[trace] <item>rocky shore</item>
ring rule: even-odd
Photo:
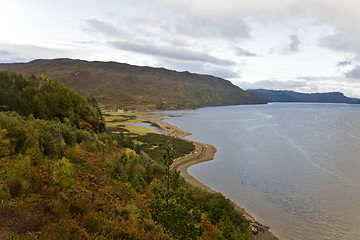
[[[195,146],[195,150],[191,153],[183,157],[175,159],[172,168],[176,168],[180,171],[180,175],[190,184],[196,187],[204,189],[212,193],[215,193],[215,191],[197,180],[187,172],[187,168],[195,164],[207,161],[214,159],[214,156],[217,150],[213,146],[203,143],[195,141],[191,141],[185,137],[192,134],[182,130],[175,126],[163,121],[155,120],[149,121],[154,124],[167,131],[168,135],[192,142]],[[234,203],[235,208],[239,211],[243,213],[246,218],[251,222],[251,227],[256,239],[261,240],[272,240],[279,239],[270,232],[268,227],[257,221],[249,214],[242,208],[238,206]]]

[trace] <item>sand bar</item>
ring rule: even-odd
[[[204,189],[212,193],[216,192],[196,179],[187,172],[187,168],[195,164],[211,160],[213,160],[216,152],[216,148],[208,144],[190,140],[184,137],[188,136],[192,134],[166,122],[158,120],[150,120],[150,122],[154,124],[167,131],[168,135],[192,142],[195,146],[195,150],[186,156],[175,159],[172,168],[176,168],[180,171],[180,175],[190,184],[196,187]],[[235,209],[243,213],[245,217],[251,221],[252,230],[256,233],[255,239],[262,240],[272,240],[279,239],[270,232],[268,227],[255,220],[252,216],[245,211],[245,210],[234,203]]]

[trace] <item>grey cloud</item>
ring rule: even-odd
[[[294,91],[311,93],[318,92],[331,92],[338,91],[342,92],[347,96],[355,97],[359,97],[356,90],[359,86],[359,81],[350,81],[344,77],[328,76],[316,76],[312,77],[310,76],[306,77],[300,76],[294,80],[280,81],[276,79],[264,80],[259,81],[251,83],[247,82],[238,82],[237,86],[238,85],[245,89],[256,89],[261,88],[265,89],[282,90],[290,90]],[[360,77],[360,65],[356,74]],[[346,82],[348,84],[343,84]]]
[[[343,52],[348,52],[355,53],[359,55],[360,55],[360,45],[358,44],[360,40],[360,33],[359,33],[353,32],[355,33],[339,33],[324,37],[319,40],[319,45],[336,51]]]
[[[276,0],[268,1],[258,0],[244,1],[226,0],[222,1],[198,0],[197,1],[191,0],[155,0],[155,1],[181,8],[186,10],[193,14],[210,18],[216,18],[236,16],[245,17],[251,16],[253,18],[261,21],[282,20],[286,20],[290,17],[301,18],[311,18],[318,24],[323,24],[329,26],[341,35],[341,39],[331,39],[332,43],[323,46],[334,50],[355,52],[360,55],[360,14],[357,12],[360,6],[360,2],[355,0],[341,1],[318,0],[308,1],[295,0],[291,1],[287,0]],[[296,49],[296,41],[293,47]]]
[[[18,54],[4,50],[0,50],[0,63],[17,62],[22,60],[24,60],[20,57],[16,55]]]
[[[342,38],[340,34],[336,34],[328,36],[327,36],[320,39],[319,41],[319,45],[325,47],[337,50],[340,50],[341,48],[341,40]]]
[[[1,56],[6,55],[11,55],[12,53],[8,51],[2,50],[0,50],[0,54]]]
[[[176,22],[174,23],[177,33],[198,38],[220,38],[225,39],[246,38],[250,38],[249,31],[249,27],[243,20],[239,18],[217,19],[213,19],[203,18],[192,16],[187,15],[184,17],[178,18]]]
[[[181,8],[165,8],[167,9],[157,14],[144,14],[135,18],[133,17],[123,19],[127,25],[129,24],[136,29],[147,33],[149,29],[156,29],[162,34],[161,38],[166,38],[167,41],[174,40],[178,37],[185,38],[189,38],[193,40],[212,39],[233,40],[241,38],[249,38],[250,36],[249,31],[250,29],[246,22],[240,17],[235,17],[211,18],[204,17],[197,15],[191,14],[185,11]]]
[[[284,90],[303,88],[307,86],[307,81],[301,80],[295,80],[281,81],[276,79],[272,79],[270,80],[262,80],[255,82],[251,83],[245,82],[241,82],[241,86],[246,89],[256,89],[261,88],[265,89]]]
[[[240,74],[231,70],[230,68],[221,66],[215,66],[211,64],[201,63],[203,62],[184,61],[173,59],[165,59],[167,60],[160,61],[157,65],[157,66],[172,69],[179,71],[187,71],[200,74],[207,74],[226,79],[232,78],[236,78],[240,77]]]
[[[345,59],[336,63],[336,67],[340,70],[344,72],[347,72],[356,65],[359,60],[359,57],[352,55],[353,56],[348,56],[344,58]]]
[[[207,73],[217,77],[220,77],[225,79],[234,78],[239,78],[240,76],[240,74],[236,72],[229,70],[231,69],[223,68],[212,68],[206,71]]]
[[[44,58],[48,59],[49,58],[72,57],[74,53],[69,50],[58,49],[54,48],[49,48],[40,46],[32,45],[25,45],[15,44],[1,43],[0,41],[0,49],[8,49],[6,50],[0,50],[2,52],[6,54],[0,53],[0,62],[21,62],[30,61],[39,58]]]
[[[290,35],[289,37],[291,41],[289,45],[288,46],[284,48],[283,52],[286,53],[294,53],[299,51],[300,40],[299,39],[298,35]]]
[[[111,38],[115,40],[125,39],[130,40],[155,40],[178,46],[179,45],[188,45],[205,40],[214,39],[219,39],[227,41],[232,41],[243,38],[250,38],[249,31],[249,26],[245,23],[243,19],[237,17],[225,18],[221,19],[203,18],[199,16],[195,16],[185,13],[178,9],[167,9],[167,11],[156,14],[151,13],[135,17],[131,16],[123,16],[120,22],[115,23],[96,19],[85,19],[82,28],[85,32],[98,37]]]
[[[298,1],[280,0],[265,1],[261,0],[244,1],[228,0],[221,1],[211,0],[171,0],[173,1],[165,0],[156,0],[156,2],[160,2],[171,5],[181,8],[198,15],[211,18],[219,18],[229,16],[240,16],[238,15],[247,16],[252,15],[263,20],[267,20],[281,16],[286,13],[293,8],[296,2]],[[298,7],[295,10],[298,12],[303,10]]]
[[[302,80],[311,81],[318,80],[318,77],[310,76],[300,76],[295,79]]]
[[[210,41],[218,43],[231,42],[237,41],[242,38],[249,38],[249,26],[240,18],[235,17],[219,19],[210,19],[192,15],[182,11],[181,9],[168,9],[168,11],[164,11],[160,13],[156,11],[134,17],[126,14],[121,20],[117,22],[98,19],[86,19],[82,28],[85,32],[94,36],[96,40],[109,45],[114,48],[135,53],[145,54],[154,57],[154,61],[162,61],[163,58],[185,62],[191,62],[193,66],[195,62],[205,64],[211,64],[214,69],[207,68],[207,73],[230,77],[234,77],[238,75],[227,69],[217,69],[216,66],[231,66],[236,65],[234,61],[228,59],[215,56],[208,53],[211,48],[203,41]],[[249,56],[253,55],[251,52],[243,50],[241,54]],[[197,65],[199,71],[205,70]]]
[[[309,82],[314,81],[312,82],[317,81],[329,81],[329,79],[333,79],[335,77],[331,76],[299,76],[294,79],[300,80],[304,80]]]
[[[254,56],[256,56],[258,55],[247,50],[240,48],[236,48],[235,51],[237,55],[250,57]]]
[[[337,62],[335,66],[336,66],[338,72],[343,74],[345,77],[354,79],[355,78],[351,76],[355,74],[356,76],[356,72],[355,68],[357,67],[358,61],[358,57],[354,56],[350,56],[352,57],[347,57],[342,61]]]
[[[121,23],[109,22],[96,19],[89,19],[84,21],[83,30],[97,38],[97,40],[114,48],[140,54],[144,54],[154,57],[155,61],[161,62],[163,67],[167,67],[178,70],[186,70],[199,73],[208,74],[225,78],[235,78],[240,75],[227,67],[235,65],[234,61],[212,55],[207,52],[207,46],[202,42],[208,40],[235,41],[239,38],[249,38],[248,27],[243,20],[235,18],[226,21],[206,19],[199,17],[175,12],[171,15],[171,9],[170,12],[166,12],[159,15],[150,14],[145,16],[129,17],[124,18]],[[242,54],[253,55],[248,51],[243,50]]]
[[[163,57],[171,59],[175,59],[187,61],[197,61],[209,63],[216,65],[225,66],[235,65],[235,62],[229,60],[217,58],[206,53],[201,53],[181,48],[169,47],[161,47],[153,45],[147,44],[141,44],[125,42],[117,41],[115,42],[110,42],[110,45],[118,49],[134,52],[141,53],[149,55]]]
[[[360,79],[360,65],[356,65],[358,66],[354,66],[356,67],[354,68],[346,73],[345,72],[346,77],[351,78]]]
[[[299,51],[299,47],[300,43],[299,39],[297,35],[292,35],[291,37],[290,35],[291,43],[289,47],[289,50],[293,52],[297,52]]]
[[[89,20],[85,20],[85,24],[83,27],[84,30],[89,33],[99,35],[103,35],[107,37],[117,37],[123,34],[124,34],[124,32],[120,30],[120,29],[109,23],[95,19],[87,19]]]
[[[341,61],[337,63],[338,68],[339,67],[342,67],[352,65],[352,61],[344,60],[345,61]]]

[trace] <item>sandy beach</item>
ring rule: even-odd
[[[180,175],[190,184],[196,187],[204,189],[212,193],[215,193],[215,191],[197,180],[187,172],[187,168],[195,164],[211,160],[213,160],[216,152],[216,148],[210,145],[201,142],[191,141],[184,137],[191,135],[191,133],[182,130],[177,127],[166,122],[161,121],[157,120],[151,120],[152,123],[167,131],[168,135],[192,142],[195,146],[195,150],[191,153],[183,157],[177,158],[174,162],[172,166],[180,171]],[[235,209],[243,213],[246,218],[251,221],[252,229],[255,234],[255,239],[264,240],[272,240],[279,239],[270,232],[268,227],[257,221],[249,214],[245,210],[234,203]]]

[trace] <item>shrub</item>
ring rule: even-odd
[[[35,145],[29,148],[25,151],[25,155],[27,155],[29,157],[31,164],[36,166],[37,165],[42,161],[43,157],[42,151],[40,150],[38,146]]]
[[[16,157],[16,158],[12,160],[8,166],[7,174],[9,178],[15,178],[23,182],[25,182],[30,178],[33,173],[33,168],[31,164],[30,158],[21,154]]]
[[[137,191],[138,191],[138,192],[143,190],[146,186],[146,184],[143,178],[140,174],[136,174],[131,183],[133,188]]]
[[[173,147],[175,151],[174,158],[175,158],[186,155],[196,149],[195,148],[193,144],[187,141],[161,134],[148,133],[148,134],[140,136],[135,137],[132,139],[142,142],[141,149],[147,153],[152,159],[156,160],[160,160],[167,144],[169,142]]]
[[[12,146],[9,138],[7,138],[7,130],[0,127],[0,157],[3,157],[9,155],[13,152],[13,148]]]
[[[7,185],[9,190],[9,195],[10,193],[11,198],[15,198],[19,197],[22,193],[23,191],[23,187],[21,181],[17,179],[11,179],[8,183]]]
[[[52,166],[52,179],[54,183],[62,185],[64,187],[71,187],[74,183],[75,182],[74,177],[74,171],[72,163],[66,158],[64,156],[62,159],[55,162]]]

